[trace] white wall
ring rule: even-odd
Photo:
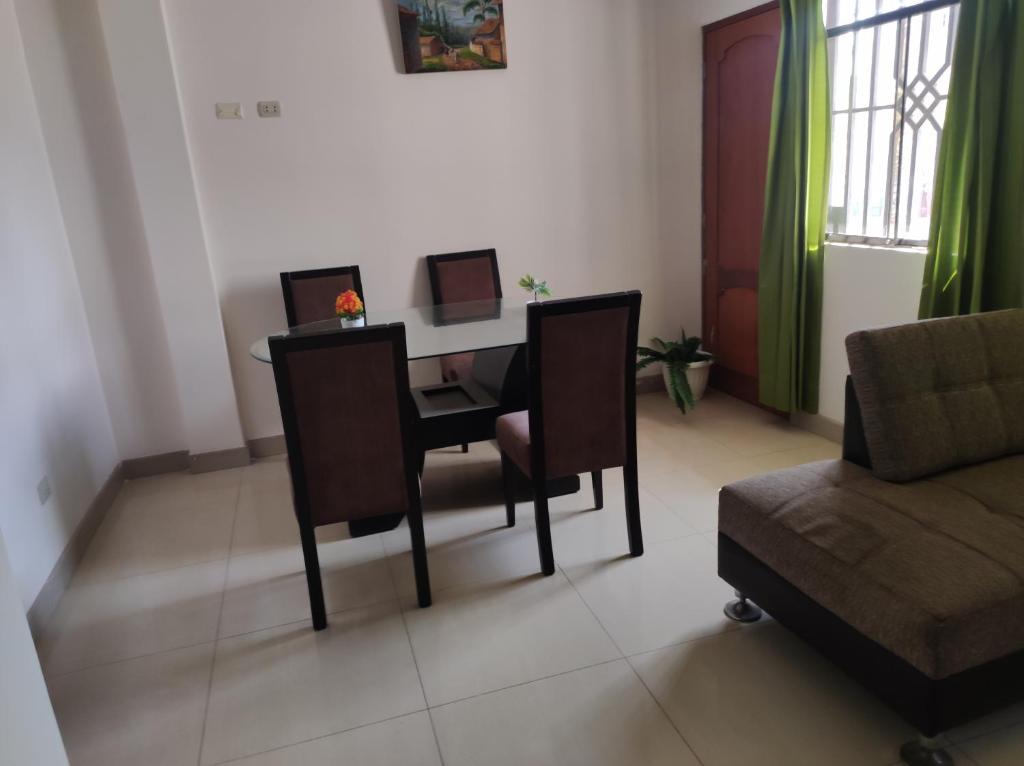
[[[184,449],[186,444],[172,366],[121,120],[95,0],[16,0],[17,13],[35,95],[73,258],[75,262],[114,431],[122,458],[134,458]]]
[[[98,372],[86,317],[37,112],[12,0],[0,0],[0,96],[6,113],[0,123],[0,258],[4,273],[0,283],[0,416],[0,526],[8,542],[10,562],[25,607],[34,600],[83,514],[118,461],[119,457]],[[48,475],[54,496],[41,508],[36,493],[37,481]]]
[[[0,763],[13,765],[52,766],[67,766],[68,761],[27,622],[17,583],[9,567],[3,535],[0,533]],[[0,20],[4,12],[0,9]]]
[[[826,245],[822,329],[822,351],[819,414],[841,424],[844,419],[845,382],[849,373],[845,345],[846,336],[858,330],[911,322],[917,320],[917,315],[926,253],[919,250],[894,250],[862,246]]]
[[[187,449],[194,454],[243,447],[243,440],[221,318],[185,135],[160,0],[98,0],[98,6],[133,172],[173,368]]]
[[[429,303],[423,255],[495,245],[498,250],[505,293],[516,299],[518,277],[528,271],[541,274],[561,296],[627,288],[644,290],[642,337],[671,330],[658,251],[651,67],[652,5],[618,0],[519,1],[507,3],[509,70],[410,76],[398,73],[397,18],[392,1],[342,2],[338,0],[164,0],[173,53],[210,252],[218,286],[246,437],[281,433],[271,370],[248,357],[248,345],[258,336],[280,328],[284,319],[277,273],[285,269],[358,263],[369,303],[392,307]],[[237,122],[213,119],[217,101],[243,101],[248,118]],[[254,117],[256,100],[280,99],[284,117],[264,120]]]

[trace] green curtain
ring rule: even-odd
[[[759,341],[760,399],[763,404],[787,412],[800,409],[814,414],[818,411],[824,242],[831,136],[831,110],[826,31],[823,20],[821,0],[781,0],[782,30],[775,86],[766,190],[766,200],[759,279]]]
[[[1024,0],[962,0],[945,126],[939,155],[929,243],[919,314],[922,319],[1022,306],[1024,298],[1024,78]]]

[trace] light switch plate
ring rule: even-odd
[[[257,104],[258,115],[262,118],[275,118],[281,116],[281,109],[280,102],[276,101],[262,101]]]
[[[216,115],[217,119],[244,119],[243,111],[241,103],[235,102],[218,102],[216,105]]]

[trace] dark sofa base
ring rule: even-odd
[[[1024,698],[1024,650],[938,681],[929,678],[907,662],[857,631],[807,596],[726,535],[718,533],[718,575],[771,615],[774,619],[808,643],[888,705],[925,736],[932,737]]]

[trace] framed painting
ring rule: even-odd
[[[507,68],[507,60],[504,21],[504,0],[397,0],[405,71],[409,73],[502,69]]]

